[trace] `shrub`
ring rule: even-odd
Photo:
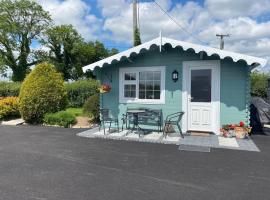
[[[83,106],[83,112],[91,117],[93,121],[97,122],[99,119],[99,95],[97,94],[90,96],[85,102]]]
[[[0,119],[8,119],[21,116],[20,115],[19,110],[18,97],[8,97],[0,99]]]
[[[19,95],[21,85],[21,83],[17,82],[0,82],[0,97],[16,96],[20,96]]]
[[[38,64],[35,69],[26,77],[22,85],[19,97],[19,104],[20,112],[23,118],[26,122],[33,123],[41,123],[46,112],[47,113],[53,113],[62,110],[66,107],[67,103],[67,96],[63,80],[60,73],[57,73],[53,65],[46,63]]]
[[[251,73],[251,95],[254,96],[260,97],[264,98],[267,97],[267,88],[268,86],[267,79],[270,77],[269,74],[260,73],[256,72],[252,72],[254,73]]]
[[[96,80],[92,79],[89,79],[85,80],[80,80],[75,82],[69,83],[68,83],[65,85],[67,90],[68,96],[69,106],[72,107],[82,107],[84,103],[88,97],[98,93],[99,86],[99,82]]]
[[[61,126],[67,128],[71,125],[76,123],[76,119],[75,116],[70,113],[66,111],[62,111],[54,113],[49,113],[45,114],[44,119],[44,123],[50,125],[56,125]]]

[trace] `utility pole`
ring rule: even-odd
[[[133,42],[134,46],[140,45],[141,44],[140,33],[138,26],[138,13],[137,0],[133,0]]]
[[[137,0],[133,0],[133,32],[135,32],[135,31],[138,27],[138,23],[137,18],[138,20],[137,11]]]
[[[230,37],[230,35],[228,34],[216,34],[217,37],[220,37],[220,48],[221,50],[224,49],[224,37]]]

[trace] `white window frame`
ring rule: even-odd
[[[120,103],[131,103],[150,104],[165,104],[165,66],[157,66],[153,67],[138,67],[120,68],[119,71],[119,99]],[[161,99],[139,99],[139,72],[143,72],[145,71],[160,71],[161,73],[160,98]],[[127,73],[136,73],[136,97],[134,98],[125,98],[124,95],[124,83],[126,83],[128,82],[124,80],[124,74]]]

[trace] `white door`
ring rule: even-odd
[[[199,69],[195,67],[191,67],[189,71],[189,87],[188,106],[189,120],[188,118],[189,124],[189,130],[208,131],[212,131],[212,123],[211,123],[213,116],[213,107],[211,102],[212,90],[212,69]]]
[[[218,113],[219,105],[219,92],[220,88],[219,83],[219,66],[215,65],[214,62],[208,62],[201,61],[195,62],[188,63],[183,67],[187,68],[184,71],[185,80],[186,82],[184,86],[186,102],[186,120],[187,124],[186,131],[207,131],[211,132],[218,133],[219,121],[219,111]]]

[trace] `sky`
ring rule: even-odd
[[[231,36],[225,40],[225,49],[250,55],[262,57],[268,59],[268,65],[270,70],[270,0],[171,0],[156,0],[175,20],[191,34],[186,33],[170,20],[152,0],[138,0],[139,4],[139,16],[140,28],[142,43],[159,36],[160,29],[165,37],[182,40],[214,47],[219,47],[219,41],[215,33],[227,33]],[[104,42],[107,48],[117,48],[122,51],[132,46],[132,0],[36,0],[45,10],[49,11],[56,25],[63,24],[72,24],[87,41],[92,40],[98,40]]]

